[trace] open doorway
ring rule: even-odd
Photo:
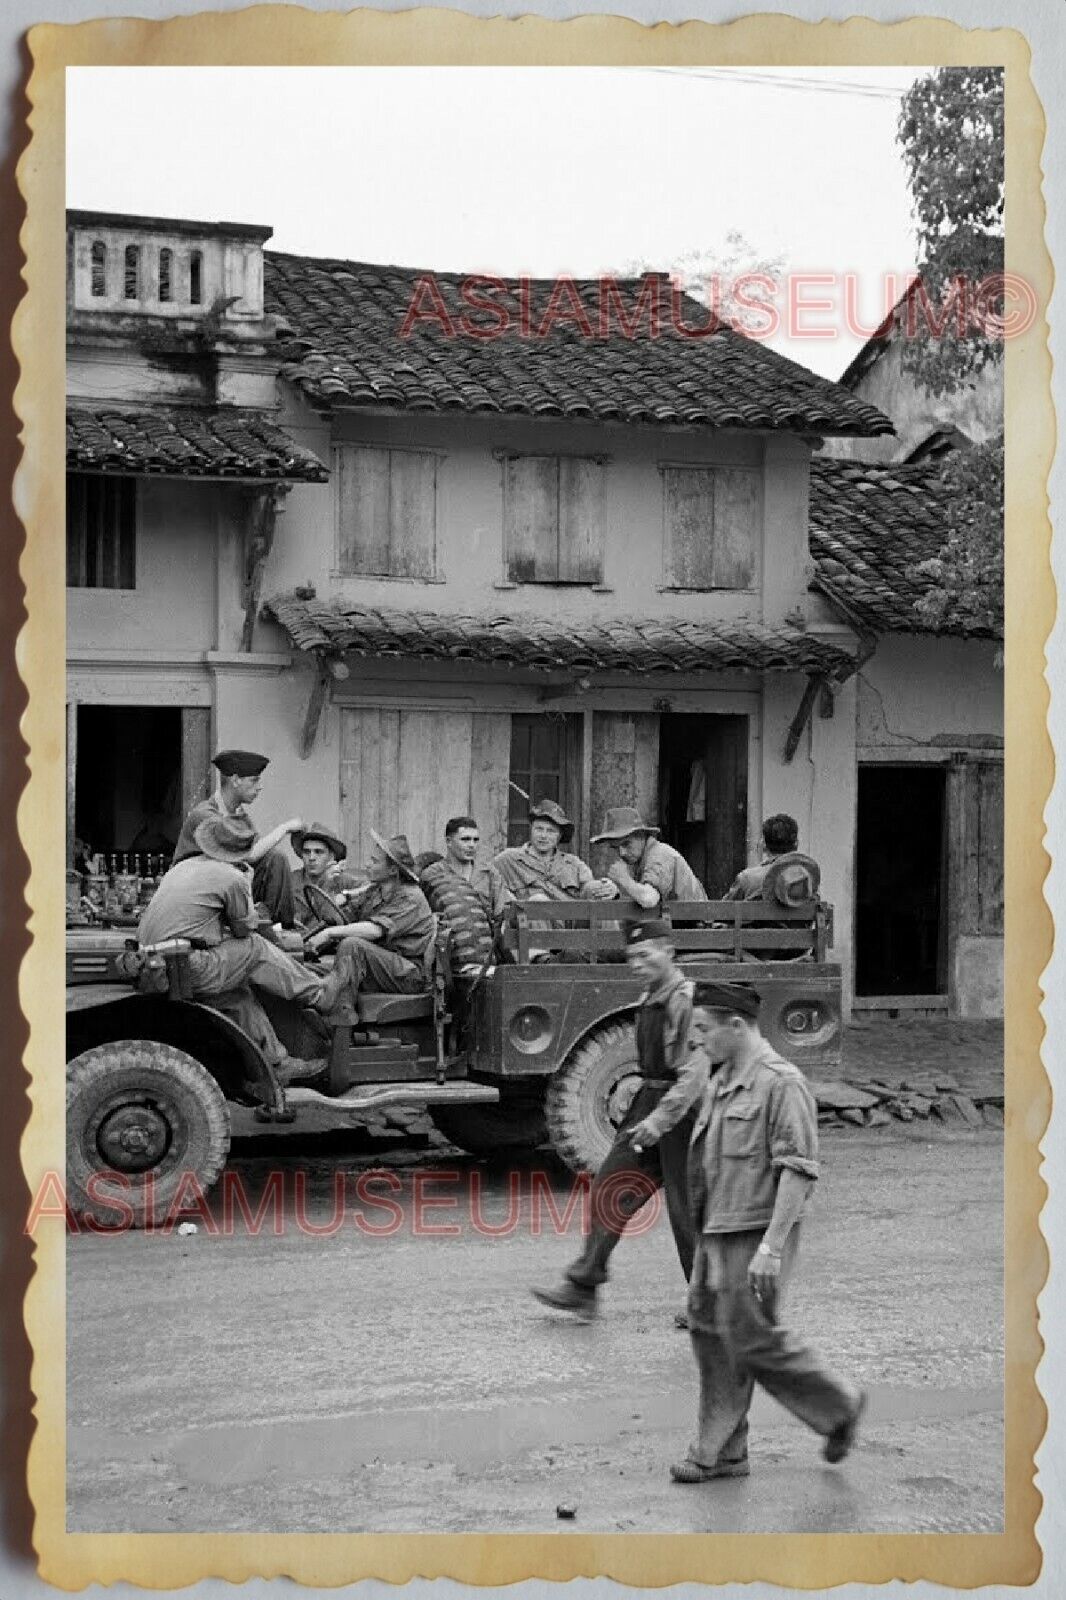
[[[946,993],[945,799],[947,778],[944,768],[929,766],[893,766],[871,764],[858,767],[856,879],[856,992],[859,996],[936,995]]]
[[[138,854],[170,857],[190,803],[207,792],[209,765],[209,711],[205,708],[91,705],[79,704],[76,709],[76,737],[73,768],[73,815],[75,838],[106,857]]]
[[[660,721],[659,770],[660,823],[664,840],[681,852],[712,898],[720,897],[746,863],[748,758],[748,718],[743,715],[680,714],[664,714]]]

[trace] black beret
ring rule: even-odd
[[[249,777],[259,776],[269,763],[269,758],[257,753],[238,749],[229,749],[218,752],[212,759],[212,763],[223,776]]]
[[[697,982],[695,986],[694,999],[696,1005],[712,1009],[736,1013],[753,1019],[758,1017],[762,1000],[757,991],[746,985],[708,982]]]
[[[651,918],[642,920],[629,922],[626,926],[626,945],[654,939],[672,940],[674,931],[670,923],[662,918]]]

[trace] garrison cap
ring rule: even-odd
[[[648,940],[657,939],[672,940],[674,931],[671,924],[663,918],[651,918],[627,923],[625,931],[626,945],[631,945]]]
[[[269,763],[270,758],[254,752],[236,749],[226,749],[218,752],[212,759],[212,763],[222,776],[237,777],[258,777]]]
[[[696,982],[693,1002],[698,1006],[734,1013],[753,1019],[758,1017],[762,1000],[757,991],[747,985],[707,982]]]

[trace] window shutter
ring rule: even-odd
[[[713,583],[716,588],[747,589],[752,586],[755,572],[755,544],[759,518],[759,475],[754,471],[731,468],[719,468],[714,471]]]
[[[389,452],[380,448],[341,448],[338,475],[339,518],[338,567],[344,573],[366,575],[389,575]]]
[[[714,587],[714,472],[708,469],[688,468],[679,469],[667,468],[664,475],[670,584],[680,588],[704,589]]]
[[[504,464],[505,542],[507,569],[510,580],[517,583],[556,580],[558,573],[558,464],[554,457],[525,456],[508,458]]]
[[[603,565],[603,467],[601,463],[587,458],[562,457],[559,461],[559,494],[558,578],[561,582],[596,583],[601,581]]]
[[[436,484],[437,457],[429,453],[406,451],[390,452],[389,469],[390,494],[389,515],[389,574],[398,577],[431,578],[435,571]]]

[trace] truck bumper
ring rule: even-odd
[[[500,1097],[498,1089],[487,1085],[459,1082],[441,1084],[420,1082],[367,1085],[338,1097],[328,1096],[311,1087],[297,1086],[285,1089],[286,1107],[296,1111],[301,1107],[313,1106],[355,1115],[400,1105],[424,1106],[481,1103],[497,1103]]]

